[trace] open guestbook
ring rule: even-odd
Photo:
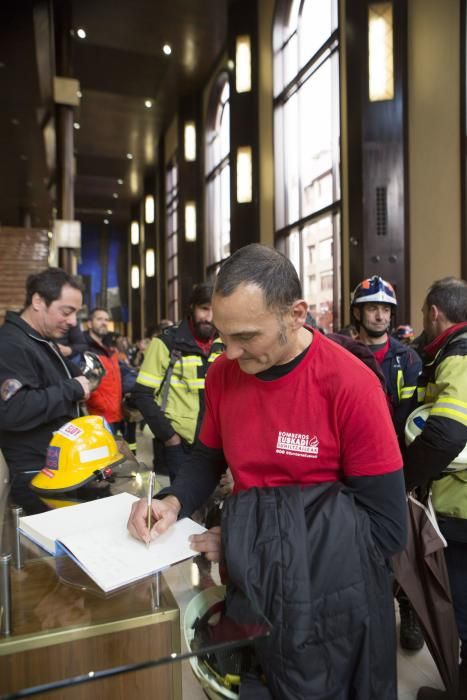
[[[203,533],[206,529],[189,518],[180,519],[164,534],[155,538],[149,546],[133,538],[127,530],[127,522],[133,502],[139,500],[136,496],[125,493],[20,518],[20,532],[53,555],[67,554],[107,593],[197,554],[190,548],[189,535]]]

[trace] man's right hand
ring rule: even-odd
[[[85,400],[89,399],[91,393],[90,389],[90,385],[89,380],[83,375],[81,375],[73,378],[82,386],[84,393],[83,399]]]
[[[181,505],[178,499],[174,496],[170,495],[161,500],[157,499],[152,499],[152,520],[154,523],[150,532],[147,527],[148,515],[148,505],[146,499],[141,499],[133,504],[127,526],[131,535],[136,538],[148,543],[156,536],[162,534],[172,525],[176,522],[179,513],[181,509]]]
[[[165,447],[170,447],[174,446],[179,445],[181,444],[181,440],[180,436],[176,433],[173,434],[168,440],[164,442]]]

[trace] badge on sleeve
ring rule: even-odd
[[[0,388],[0,396],[2,400],[6,402],[14,396],[23,386],[19,380],[11,378],[3,381]]]

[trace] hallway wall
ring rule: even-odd
[[[421,329],[421,306],[430,282],[445,276],[461,274],[461,158],[460,137],[461,133],[460,78],[460,0],[411,0],[408,4],[408,75],[409,115],[408,134],[409,138],[410,256],[410,299],[411,321],[417,331]]]
[[[3,323],[6,310],[19,310],[23,307],[25,299],[25,283],[29,274],[40,272],[48,267],[49,241],[47,230],[27,228],[5,227],[0,227],[0,324]]]

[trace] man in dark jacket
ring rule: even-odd
[[[34,474],[44,467],[47,448],[54,431],[71,419],[79,416],[79,401],[89,398],[89,383],[77,367],[63,358],[54,341],[66,334],[69,328],[76,325],[78,312],[82,304],[82,290],[80,282],[59,268],[50,268],[42,272],[29,277],[26,284],[26,298],[25,307],[21,313],[7,312],[5,323],[0,331],[0,446],[9,468],[12,495],[19,500],[28,489],[27,485]]]
[[[389,334],[393,313],[397,307],[397,301],[393,286],[376,275],[359,283],[352,294],[351,305],[352,316],[359,333],[359,338],[373,353],[385,377],[386,387],[391,403],[394,426],[399,437],[403,436],[406,419],[410,411],[411,401],[422,366],[421,360],[415,351]]]
[[[459,634],[461,642],[461,655],[459,700],[467,698],[467,470],[467,464],[453,463],[467,444],[467,281],[451,278],[445,278],[434,283],[430,288],[423,306],[423,324],[428,343],[424,348],[424,370],[419,378],[417,396],[420,404],[433,404],[428,418],[421,432],[408,447],[404,457],[405,475],[408,488],[420,487],[425,488],[431,483],[433,503],[441,530],[448,544],[445,553]],[[448,699],[447,693],[429,688],[419,690],[418,700]]]
[[[404,547],[406,536],[406,506],[401,457],[383,389],[374,373],[355,357],[318,332],[305,327],[307,307],[294,265],[276,250],[254,244],[237,250],[220,268],[213,295],[213,320],[226,349],[211,367],[206,380],[206,410],[197,444],[172,485],[153,501],[154,527],[147,532],[147,501],[138,501],[133,507],[128,526],[131,533],[145,542],[168,528],[178,517],[194,512],[214,490],[228,462],[234,481],[234,495],[228,498],[227,511],[232,499],[261,492],[272,505],[277,502],[286,521],[297,511],[281,502],[280,489],[294,489],[299,502],[306,487],[343,486],[350,496],[349,508],[367,527],[370,547],[378,560],[378,574],[387,582],[378,604],[390,613],[384,631],[365,617],[353,632],[342,620],[351,616],[353,607],[337,590],[333,597],[335,613],[324,631],[318,623],[300,630],[280,620],[280,612],[269,621],[293,646],[300,635],[299,647],[320,658],[320,677],[289,654],[279,665],[275,656],[262,665],[273,698],[358,698],[362,700],[395,700],[397,695],[395,662],[396,646],[389,568],[383,560]],[[224,524],[192,539],[192,548],[218,560],[222,542],[235,531],[238,542],[255,541],[256,553],[268,564],[269,527],[264,523],[264,542],[259,534],[260,524],[248,504],[242,516],[224,530]],[[313,578],[331,582],[333,573],[320,568],[320,555],[306,557],[305,533],[292,525],[280,529],[287,561],[276,567],[271,598],[284,595],[283,579],[301,563]],[[385,635],[385,649],[372,664],[373,673],[361,675],[362,635],[370,624],[370,636]],[[336,561],[361,562],[357,549],[331,536]],[[252,587],[263,588],[262,577],[243,565],[242,555],[235,562],[226,556],[228,574],[244,569]],[[349,573],[342,585],[348,592],[358,580]],[[314,596],[315,610],[327,608],[326,602]],[[385,683],[373,670],[385,667]],[[291,691],[285,696],[279,692],[277,682]],[[324,548],[329,531],[321,528]],[[267,512],[274,522],[273,506]]]
[[[352,294],[351,303],[351,313],[359,334],[359,339],[371,350],[383,373],[394,425],[401,444],[403,443],[405,423],[411,409],[411,402],[422,367],[421,359],[415,351],[389,334],[393,313],[397,306],[397,299],[392,285],[376,275],[359,283]],[[401,648],[413,651],[420,650],[424,644],[423,636],[414,611],[403,591],[399,590],[397,594],[400,612],[400,629],[399,633]]]
[[[172,481],[180,466],[185,460],[198,435],[204,411],[204,393],[205,377],[209,367],[222,351],[222,345],[217,339],[217,334],[212,322],[212,309],[211,305],[212,285],[200,284],[193,289],[190,301],[188,318],[164,330],[159,337],[153,338],[145,354],[132,395],[132,399],[144,417],[155,438],[155,460],[157,469],[166,468]]]

